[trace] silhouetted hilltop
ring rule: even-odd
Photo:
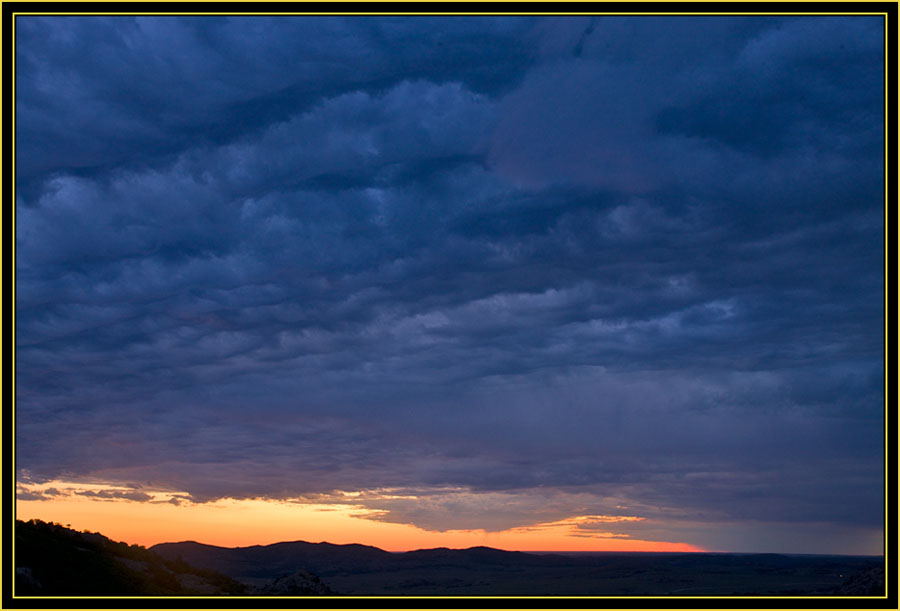
[[[16,596],[218,596],[241,595],[284,596],[334,595],[334,591],[316,575],[295,567],[253,584],[243,583],[218,571],[196,567],[178,555],[168,558],[141,546],[112,541],[99,533],[79,532],[58,524],[33,520],[16,522]]]
[[[16,595],[111,596],[150,595],[231,595],[247,593],[247,586],[223,574],[195,567],[176,559],[166,559],[140,546],[113,541],[98,533],[80,532],[52,523],[32,520],[28,522],[16,521]]]
[[[187,563],[224,573],[257,583],[259,579],[269,579],[303,569],[320,575],[333,572],[364,572],[381,569],[393,559],[393,554],[375,547],[357,544],[338,545],[329,543],[282,542],[269,545],[228,548],[209,545],[189,541],[177,543],[165,543],[152,546],[151,550],[166,558],[172,559],[180,557]]]
[[[391,553],[375,547],[357,544],[310,543],[301,541],[276,543],[271,545],[228,548],[190,542],[159,544],[149,548],[167,559],[182,558],[185,562],[241,578],[252,580],[290,572],[302,568],[320,575],[365,573],[387,570],[406,570],[423,567],[496,565],[513,566],[551,566],[570,564],[571,560],[562,556],[540,555],[506,551],[487,547],[474,547],[466,549],[435,548],[401,553]]]

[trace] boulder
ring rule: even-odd
[[[275,596],[326,596],[335,594],[319,577],[304,570],[299,570],[292,573],[276,578],[273,582],[260,589],[260,594]]]

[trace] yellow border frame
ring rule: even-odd
[[[887,136],[890,125],[888,110],[888,86],[894,84],[888,69],[888,28],[889,14],[885,12],[776,12],[770,13],[736,12],[495,12],[470,13],[462,12],[157,12],[101,12],[79,13],[51,12],[26,12],[12,12],[12,49],[16,48],[16,17],[21,16],[146,16],[159,17],[222,16],[448,16],[502,17],[553,16],[561,17],[584,16],[621,16],[642,17],[665,16],[876,16],[883,17],[884,37],[884,161],[886,166],[889,153]],[[299,600],[565,600],[688,600],[700,598],[705,600],[842,600],[846,597],[828,596],[548,596],[279,596],[272,597],[258,596],[16,596],[13,577],[11,599],[16,600],[262,600],[276,599]],[[890,596],[888,575],[890,565],[888,551],[889,532],[887,486],[891,472],[887,455],[890,414],[887,408],[888,384],[887,370],[890,359],[887,349],[888,319],[888,246],[887,211],[889,192],[889,176],[885,166],[884,171],[884,335],[885,359],[884,406],[884,482],[885,486],[884,525],[885,595],[854,597],[850,599],[885,600]],[[12,78],[13,106],[12,137],[13,146],[12,165],[13,186],[12,218],[14,241],[16,222],[15,161],[15,141],[16,62],[14,53]],[[15,339],[16,319],[15,297],[16,277],[15,244],[13,250],[13,297],[12,328]],[[16,498],[15,493],[15,437],[13,433],[13,525],[15,529]],[[15,389],[15,344],[13,344],[12,383]],[[13,395],[12,424],[15,432],[15,395]],[[245,3],[241,0],[220,0],[224,3]],[[2,37],[0,37],[0,62],[2,62]],[[13,537],[12,554],[15,559],[15,537]],[[6,304],[2,300],[2,283],[0,283],[0,303]],[[0,397],[3,390],[2,376],[0,376]],[[498,0],[502,3],[514,3],[516,0]],[[3,339],[3,330],[0,324],[0,345]],[[415,3],[415,0],[398,0],[403,3]],[[0,269],[2,269],[2,249],[0,249]],[[0,215],[0,234],[2,234],[2,215]],[[116,0],[98,0],[112,4]],[[2,580],[0,580],[0,595],[2,595]],[[523,0],[528,3],[536,0]]]

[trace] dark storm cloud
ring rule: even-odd
[[[547,488],[588,491],[597,498],[626,495],[647,514],[725,520],[803,521],[877,526],[881,518],[881,436],[883,393],[882,57],[880,20],[859,18],[545,19],[77,19],[17,18],[17,403],[18,465],[24,478],[94,477],[184,492],[199,501],[225,496],[278,498],[366,488],[464,489],[492,496]],[[436,495],[431,518],[398,503],[373,506],[433,528],[447,511]],[[466,527],[503,527],[474,507]]]
[[[56,18],[22,18],[17,20],[18,177],[26,186],[37,187],[45,175],[54,172],[94,174],[117,167],[165,163],[198,142],[224,143],[288,118],[326,98],[346,92],[382,90],[402,80],[425,78],[438,82],[463,82],[476,91],[495,92],[511,87],[530,62],[530,50],[520,34],[531,27],[527,17],[500,21],[479,19],[303,18],[172,18],[148,17]]]

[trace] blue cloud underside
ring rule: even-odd
[[[883,328],[883,25],[875,18],[364,18],[105,18],[17,17],[17,464],[24,479],[93,478],[185,491],[195,498],[314,495],[334,490],[393,488],[527,495],[545,489],[631,500],[650,516],[878,528],[882,520]],[[433,527],[442,511],[436,499],[432,516],[398,503],[386,514]],[[503,528],[482,507],[464,527]]]

